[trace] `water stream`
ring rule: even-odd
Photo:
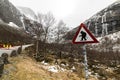
[[[102,36],[104,36],[108,34],[108,25],[106,21],[108,21],[106,19],[107,13],[105,12],[102,17]]]
[[[20,19],[22,23],[22,25],[24,29],[25,30],[26,30],[24,22],[24,19],[22,15],[20,18]]]

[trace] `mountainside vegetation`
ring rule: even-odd
[[[84,61],[83,46],[84,44],[76,45],[72,43],[71,42],[72,39],[78,27],[68,33],[69,29],[63,21],[61,20],[56,23],[56,19],[55,18],[51,12],[49,12],[45,14],[40,14],[42,13],[35,14],[32,10],[28,8],[21,8],[22,9],[20,12],[14,5],[13,5],[7,0],[1,0],[0,3],[0,44],[10,43],[14,46],[18,45],[22,47],[23,44],[34,44],[34,45],[27,48],[20,54],[19,55],[18,53],[16,57],[6,57],[9,59],[9,63],[7,64],[4,63],[4,67],[0,67],[1,72],[3,70],[2,74],[0,74],[0,80],[84,80],[85,78],[85,68]],[[119,15],[120,12],[119,7],[120,2],[118,1],[99,12],[84,22],[95,36],[103,36],[98,38],[98,39],[100,43],[97,44],[87,45],[87,49],[88,69],[89,80],[120,80],[120,49],[119,51],[120,45],[120,39],[119,35],[120,33],[118,32],[120,28]],[[30,16],[26,15],[30,10],[31,15],[35,18],[34,20],[30,18]],[[24,9],[27,11],[25,13]],[[22,10],[24,14],[21,13]],[[102,18],[105,16],[105,19]],[[12,21],[12,25],[10,24]],[[8,12],[5,11],[8,10]],[[113,34],[110,33],[115,33]]]

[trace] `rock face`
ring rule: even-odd
[[[18,41],[16,40],[23,41],[21,40],[25,41],[26,40],[27,42],[29,38],[29,41],[31,37],[35,35],[35,30],[33,33],[34,28],[33,30],[34,27],[38,27],[42,29],[42,25],[38,22],[36,21],[37,19],[37,17],[35,13],[29,8],[22,8],[24,7],[17,9],[19,8],[17,8],[11,3],[7,0],[0,0],[0,41],[15,41],[13,40]],[[24,38],[25,40],[23,40]]]
[[[18,10],[21,10],[19,11],[27,17],[33,20],[37,20],[37,16],[33,10],[29,8],[25,7],[17,7]]]
[[[89,19],[85,21],[85,23],[92,32],[97,36],[103,36],[108,34],[113,33],[120,30],[120,25],[119,27],[120,23],[120,8],[119,10],[120,6],[120,1],[116,1],[116,2],[112,4],[106,8],[96,14]]]
[[[12,5],[8,0],[0,0],[0,17],[3,21],[7,23],[12,22],[13,22],[20,27],[22,27],[22,23],[20,19],[21,15],[20,11],[18,10],[17,9],[17,8]]]
[[[120,23],[120,8],[119,10],[120,6],[120,0],[117,1],[106,8],[102,10],[96,14],[94,15],[90,18],[84,22],[88,28],[94,35],[98,37],[99,36],[105,36],[105,35],[119,31],[120,31],[120,25],[119,27]],[[64,36],[65,39],[70,40],[72,39],[75,34],[75,33],[78,28],[78,27],[72,30],[73,31],[68,32],[68,34]]]

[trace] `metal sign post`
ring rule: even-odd
[[[85,43],[83,46],[83,49],[84,59],[85,71],[85,80],[88,80],[88,69],[87,58],[86,45]]]
[[[85,71],[85,80],[88,80],[88,69],[87,58],[86,45],[88,43],[98,43],[99,42],[95,37],[87,28],[82,22],[78,29],[72,41],[74,45],[75,44],[83,44],[83,51],[84,57]]]

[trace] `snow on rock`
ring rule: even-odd
[[[100,42],[98,43],[97,43],[89,45],[87,46],[90,46],[90,49],[95,49],[96,50],[103,51],[103,50],[106,51],[110,51],[108,50],[107,49],[107,48],[112,50],[115,51],[120,51],[119,48],[120,50],[120,43],[119,45],[120,39],[120,31],[118,31],[118,32],[104,36],[105,37],[99,37],[96,39]],[[104,50],[104,49],[105,49],[106,50]]]
[[[30,15],[25,15],[26,17],[32,20],[37,21]]]
[[[47,66],[47,68],[46,69],[51,72],[57,73],[58,72],[63,72],[67,70],[63,68],[58,65],[54,65],[50,66],[51,65]]]
[[[113,70],[114,69],[109,67],[105,70],[110,73],[114,73]]]
[[[44,69],[51,72],[57,73],[62,71],[63,72],[67,70],[63,68],[58,65],[51,65],[47,63],[44,62],[46,61],[43,61],[40,63],[44,65],[42,66],[43,68]]]
[[[74,70],[75,70],[75,69],[74,65],[71,69]]]
[[[65,64],[61,64],[61,66],[67,66]]]
[[[120,53],[120,45],[116,44],[115,47],[114,45],[112,49],[116,51],[117,49]]]
[[[37,21],[37,16],[35,12],[30,8],[26,7],[17,7],[18,10],[28,18],[32,20]]]
[[[18,26],[13,22],[9,22],[8,25],[14,28],[19,28],[19,26]]]
[[[40,62],[44,65],[48,65],[49,64],[44,61]]]
[[[48,71],[55,72],[55,73],[59,71],[58,70],[57,67],[53,66],[49,66],[48,69]]]
[[[88,75],[91,75],[93,73],[89,71],[88,70]]]

